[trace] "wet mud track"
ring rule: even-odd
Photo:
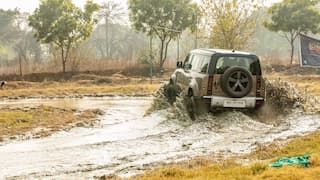
[[[132,176],[160,163],[167,163],[190,159],[197,156],[203,156],[218,153],[224,157],[251,152],[258,143],[267,143],[279,139],[285,139],[289,137],[314,131],[320,128],[320,116],[306,115],[298,112],[287,117],[279,126],[269,125],[257,121],[240,112],[235,111],[220,113],[215,116],[210,116],[194,121],[187,119],[181,119],[167,118],[170,111],[166,110],[161,110],[144,117],[145,112],[152,102],[153,98],[136,98],[121,97],[117,98],[96,98],[44,100],[24,100],[3,102],[0,106],[7,105],[13,106],[18,105],[37,105],[42,104],[60,107],[66,106],[81,109],[98,108],[106,112],[100,117],[100,121],[94,128],[75,128],[67,132],[60,132],[45,138],[20,141],[14,141],[0,145],[0,179],[31,178],[52,179],[91,178],[107,174],[116,174],[122,176]]]

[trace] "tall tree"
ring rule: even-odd
[[[106,53],[106,57],[112,56],[112,52],[110,44],[110,37],[112,38],[112,34],[110,35],[110,23],[115,23],[121,21],[125,14],[124,10],[120,3],[117,3],[109,0],[100,5],[100,10],[98,14],[101,19],[102,17],[105,21],[105,29]]]
[[[16,25],[16,30],[15,37],[16,37],[15,41],[11,43],[16,54],[17,54],[19,62],[19,68],[20,76],[24,75],[23,74],[22,69],[22,63],[24,62],[29,65],[29,60],[31,59],[32,55],[38,63],[41,55],[41,50],[40,43],[36,41],[36,40],[33,35],[34,33],[28,25],[28,18],[29,14],[27,13],[20,13],[20,11],[15,21],[17,26]]]
[[[69,55],[71,49],[75,47],[90,36],[93,30],[94,25],[97,21],[93,17],[93,13],[99,9],[99,6],[90,0],[86,3],[83,11],[79,8],[74,5],[71,0],[41,0],[40,7],[35,10],[34,14],[29,17],[29,25],[36,30],[35,37],[43,43],[54,43],[57,48],[59,48],[61,53],[62,71],[66,73],[66,63],[68,59]]]
[[[16,37],[18,30],[15,21],[19,13],[18,10],[4,10],[0,9],[0,61],[1,59],[0,63],[1,65],[7,62],[8,62],[8,58],[10,53],[10,47],[13,42],[17,39],[17,35]]]
[[[210,45],[214,47],[222,48],[227,49],[241,49],[245,48],[248,42],[253,35],[256,29],[257,16],[254,15],[254,12],[258,10],[261,6],[263,1],[261,0],[203,0],[200,7],[205,19],[205,27],[210,38]]]
[[[16,38],[15,35],[15,34],[17,30],[15,22],[19,13],[17,9],[13,10],[4,10],[0,9],[0,42],[5,43],[9,43]]]
[[[273,6],[269,8],[268,13],[271,14],[271,21],[267,21],[264,23],[265,27],[272,31],[278,32],[280,31],[284,33],[284,37],[287,39],[290,44],[291,48],[291,59],[290,63],[293,64],[294,51],[295,47],[294,48],[294,43],[296,39],[300,33],[306,33],[310,32],[315,33],[319,32],[320,28],[320,24],[319,21],[320,17],[320,13],[316,6],[320,1],[318,0],[283,0],[282,2],[274,4]]]
[[[112,54],[110,54],[113,59],[124,59],[131,60],[135,54],[145,47],[148,41],[148,40],[144,34],[135,32],[126,25],[114,24],[110,24],[110,31],[113,32],[110,41],[110,49],[112,50]],[[96,51],[96,56],[99,58],[107,57],[105,55],[105,24],[99,24],[95,29],[89,41],[90,46]]]
[[[194,27],[196,21],[195,13],[197,10],[197,5],[191,2],[193,0],[129,0],[130,19],[134,28],[139,31],[146,33],[150,36],[156,36],[160,39],[159,64],[160,69],[162,68],[167,58],[168,46],[172,39],[177,39],[179,36],[185,29]]]

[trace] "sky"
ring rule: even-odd
[[[0,8],[3,9],[12,9],[17,8],[21,11],[24,12],[28,12],[32,13],[39,5],[40,0],[1,0]],[[77,6],[81,7],[85,4],[86,0],[73,0],[73,1]],[[282,0],[266,0],[266,3],[269,5],[275,2],[278,2]],[[120,2],[125,5],[127,1],[128,0],[114,0],[112,1]],[[97,3],[101,3],[106,1],[108,0],[92,0]],[[200,0],[196,0],[194,1],[198,1]]]
[[[23,12],[31,12],[31,13],[39,6],[40,2],[40,0],[0,0],[2,1],[0,7],[2,9],[13,9],[17,7],[17,8]],[[87,0],[71,0],[79,7],[83,7],[86,1]],[[116,2],[122,2],[120,3],[126,4],[127,0],[112,0]],[[95,2],[99,4],[106,1],[108,0],[92,0]]]

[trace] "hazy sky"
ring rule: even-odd
[[[2,1],[0,7],[0,8],[5,9],[13,9],[17,7],[18,8],[22,11],[25,12],[33,12],[36,7],[38,7],[40,1],[38,0],[0,0]],[[76,6],[81,6],[81,7],[85,4],[86,0],[74,0],[72,1],[78,5]],[[272,4],[273,2],[277,2],[282,0],[266,0],[267,2],[267,4]],[[127,0],[112,0],[115,1],[120,2],[124,4],[126,4]],[[99,3],[106,1],[107,0],[94,0],[94,2]],[[196,0],[194,1],[198,1],[200,0]]]
[[[39,6],[40,0],[0,0],[2,1],[0,7],[0,8],[5,9],[13,9],[17,7],[18,8],[22,11],[25,12],[32,12]],[[72,0],[77,6],[81,7],[85,4],[86,0]],[[128,1],[126,0],[112,0],[116,2],[120,2],[124,4]],[[105,2],[107,0],[92,0],[97,3]]]

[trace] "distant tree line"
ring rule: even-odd
[[[247,50],[251,49],[259,53],[280,51],[286,51],[286,47],[290,47],[291,63],[293,62],[293,58],[296,40],[300,33],[318,33],[320,29],[320,15],[317,6],[320,0],[283,0],[282,2],[273,4],[268,10],[263,6],[264,0],[203,0],[197,4],[190,0],[128,0],[130,27],[126,21],[126,12],[121,5],[115,1],[107,0],[100,5],[88,0],[83,9],[76,7],[71,0],[42,0],[39,7],[31,14],[19,12],[19,10],[0,10],[0,63],[1,67],[18,64],[19,74],[23,76],[23,66],[34,64],[47,64],[52,59],[59,59],[62,72],[75,69],[69,65],[75,64],[74,59],[78,58],[88,50],[92,53],[86,53],[88,62],[97,59],[107,61],[118,60],[135,61],[140,58],[145,63],[152,63],[161,69],[170,55],[177,54],[178,59],[181,52],[185,55],[191,48],[202,47]],[[287,40],[289,45],[285,45],[279,36],[271,31],[277,32]],[[78,56],[73,55],[78,52]]]

